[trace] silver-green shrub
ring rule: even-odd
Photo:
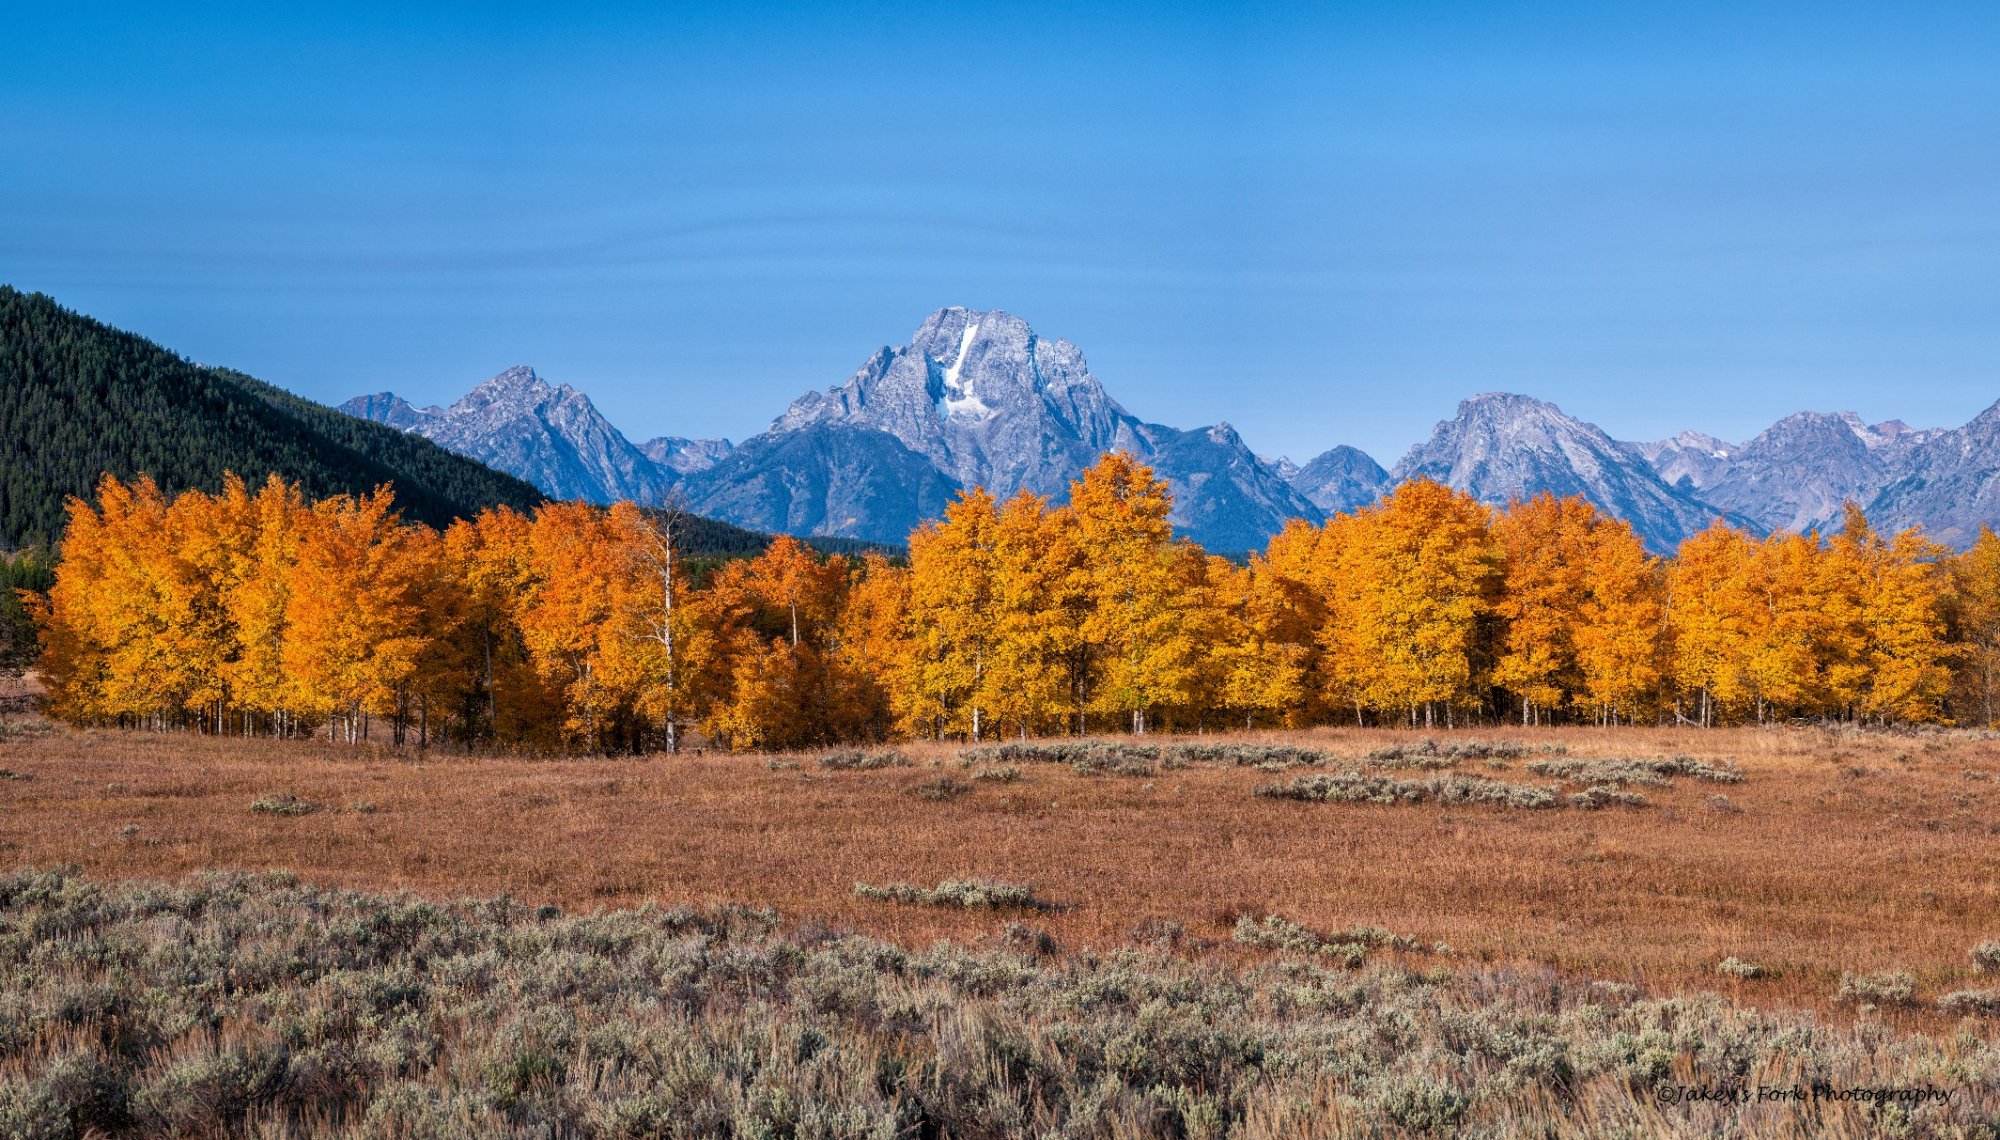
[[[1477,777],[1453,774],[1417,779],[1402,779],[1350,771],[1344,774],[1300,776],[1287,783],[1266,785],[1255,789],[1258,796],[1335,803],[1407,804],[1430,803],[1453,804],[1490,804],[1518,808],[1540,809],[1559,806],[1555,788],[1533,785],[1518,785]]]

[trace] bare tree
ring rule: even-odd
[[[680,743],[682,648],[676,637],[677,612],[685,588],[680,569],[680,547],[684,542],[689,521],[694,517],[681,493],[669,490],[658,507],[642,512],[643,522],[634,551],[658,592],[653,604],[644,611],[641,637],[660,645],[662,661],[659,683],[663,689],[664,725],[668,754],[678,754]]]

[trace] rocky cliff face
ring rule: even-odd
[[[1654,551],[1668,552],[1683,538],[1707,526],[1721,511],[1664,482],[1636,451],[1611,439],[1601,429],[1563,414],[1555,405],[1520,395],[1494,393],[1463,400],[1454,419],[1438,423],[1430,439],[1414,448],[1391,472],[1391,484],[1422,476],[1453,487],[1495,505],[1549,491],[1558,497],[1580,495],[1606,513],[1627,520]]]
[[[623,499],[656,504],[674,482],[674,476],[637,449],[599,413],[586,395],[567,385],[551,386],[527,366],[514,367],[479,385],[448,408],[415,408],[390,392],[357,398],[340,406],[343,412],[420,434],[449,449],[526,480],[552,496],[605,503]]]

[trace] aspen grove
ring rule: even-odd
[[[165,495],[149,480],[102,479],[95,505],[73,499],[54,587],[26,598],[39,626],[50,711],[69,722],[205,732],[549,751],[675,751],[696,740],[729,748],[788,749],[910,737],[959,739],[1336,724],[1739,722],[1805,717],[1888,723],[1993,723],[2000,648],[2000,540],[1989,530],[1958,556],[1913,533],[1879,537],[1852,506],[1839,533],[1754,535],[1717,522],[1668,559],[1650,558],[1629,526],[1576,499],[1535,498],[1497,511],[1432,481],[1409,481],[1374,505],[1317,525],[1298,520],[1240,565],[1172,535],[1168,486],[1130,456],[1113,452],[1084,474],[1063,505],[1025,492],[1003,502],[975,488],[911,536],[908,559],[825,557],[782,535],[756,558],[698,567],[683,556],[676,512],[556,502],[529,514],[501,508],[438,530],[399,519],[389,490],[311,502],[275,475],[255,491],[232,476],[220,492]]]

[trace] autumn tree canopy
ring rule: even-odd
[[[1024,493],[1002,503],[974,488],[912,536],[908,559],[828,557],[782,536],[753,558],[693,568],[679,555],[684,516],[630,505],[547,504],[531,514],[497,508],[439,531],[399,518],[388,490],[312,501],[281,480],[167,497],[149,480],[103,479],[94,503],[73,500],[53,586],[24,595],[37,625],[51,712],[74,722],[359,741],[383,731],[394,739],[550,751],[677,750],[685,744],[778,750],[903,736],[964,739],[1103,731],[1196,731],[1233,725],[1728,722],[1796,717],[1993,724],[2000,699],[2000,539],[1989,532],[1956,557],[1914,533],[1878,536],[1854,508],[1839,533],[1751,535],[1719,521],[1665,560],[1649,557],[1632,529],[1580,500],[1541,496],[1496,510],[1430,480],[1409,481],[1373,505],[1316,525],[1296,521],[1240,565],[1174,537],[1168,486],[1132,456],[1113,453],[1082,475],[1061,503]]]

